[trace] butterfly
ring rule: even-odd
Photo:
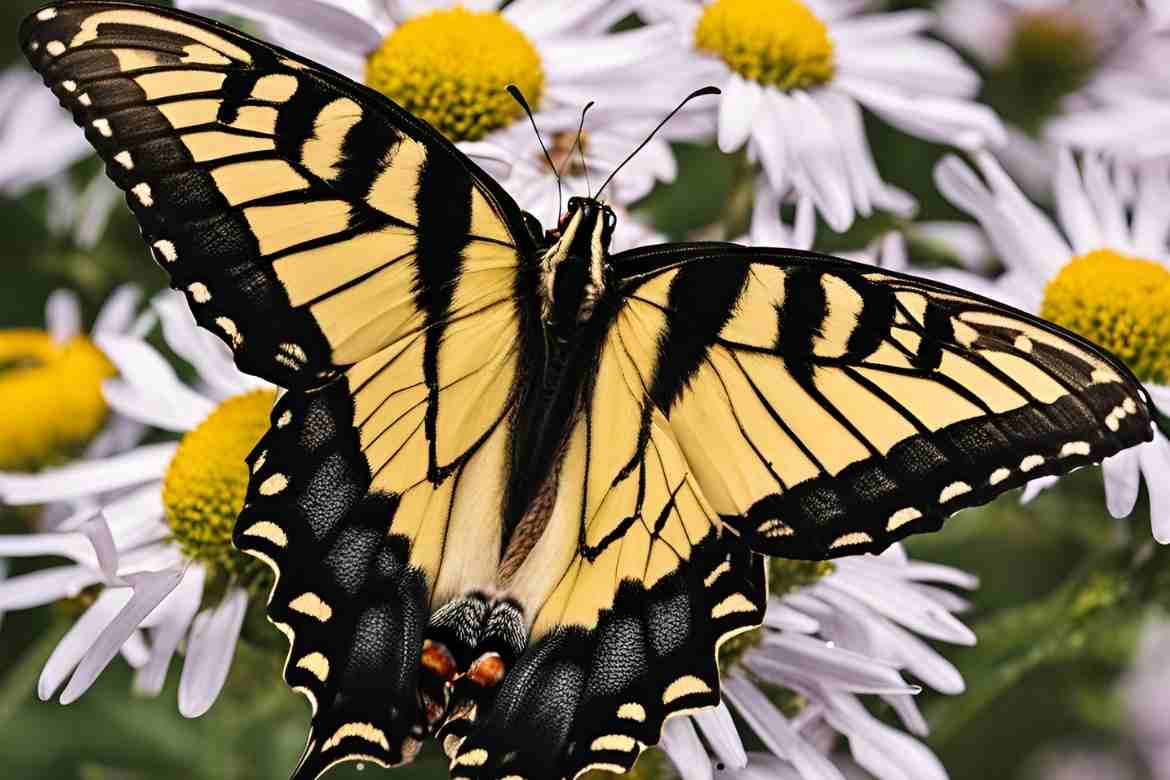
[[[141,225],[146,244],[203,325],[228,343],[240,368],[287,388],[271,412],[271,427],[246,461],[252,474],[234,543],[276,572],[267,615],[291,643],[283,677],[312,704],[312,726],[295,779],[314,778],[342,760],[403,765],[434,737],[451,758],[450,777],[531,780],[575,777],[592,768],[622,773],[659,737],[666,719],[719,703],[719,643],[761,624],[767,600],[765,556],[811,559],[876,552],[911,533],[937,530],[946,517],[1040,476],[1069,472],[1151,438],[1151,399],[1123,364],[1074,334],[1001,304],[934,282],[812,253],[720,243],[677,243],[609,253],[616,214],[598,198],[572,198],[557,228],[546,233],[497,183],[436,131],[380,94],[292,53],[197,16],[143,3],[77,0],[36,11],[21,28],[22,49],[101,155]]]

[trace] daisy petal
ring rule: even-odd
[[[1152,532],[1155,539],[1159,544],[1170,544],[1170,442],[1160,433],[1156,433],[1154,440],[1140,447],[1139,454],[1141,469],[1144,476],[1149,497]]]
[[[148,405],[152,419],[146,421],[177,432],[185,432],[194,428],[214,410],[214,402],[193,391],[180,381],[174,370],[158,352],[144,341],[129,337],[105,334],[97,338],[98,345],[118,370],[123,380],[118,385],[121,399],[131,395],[141,404]],[[125,415],[134,418],[134,407],[118,409]]]
[[[730,713],[725,703],[721,702],[716,708],[702,711],[692,716],[714,751],[727,768],[737,769],[747,766],[747,758],[742,742]]]
[[[193,625],[179,687],[179,710],[184,717],[195,718],[207,712],[214,703],[225,683],[235,651],[247,605],[247,594],[243,589],[235,588],[228,593],[216,608],[199,613]]]
[[[79,565],[71,565],[46,569],[28,574],[8,578],[0,583],[0,611],[19,610],[51,603],[64,598],[74,598],[84,589],[99,582],[101,578],[93,569]]]
[[[134,284],[125,284],[120,286],[111,293],[103,305],[94,324],[93,331],[94,335],[107,333],[118,334],[127,332],[133,323],[143,292]]]
[[[135,678],[135,690],[146,696],[157,696],[164,687],[167,673],[171,659],[190,626],[199,608],[203,593],[205,577],[205,570],[202,566],[194,565],[189,567],[181,582],[171,594],[144,623],[148,625],[157,618],[158,624],[152,635],[152,641],[150,659]]]
[[[53,292],[49,297],[46,303],[45,318],[49,333],[55,342],[63,344],[81,334],[82,330],[80,303],[77,294],[69,290],[60,289]]]
[[[749,138],[753,122],[760,106],[763,90],[758,83],[745,80],[738,73],[732,73],[723,88],[724,93],[720,99],[718,117],[718,148],[725,153],[731,153],[739,149]]]
[[[0,499],[10,505],[24,505],[76,499],[113,490],[137,485],[162,478],[177,448],[178,444],[170,442],[139,447],[131,451],[99,460],[79,462],[71,465],[46,470],[35,475],[0,473]]]
[[[714,772],[705,749],[696,732],[690,718],[675,717],[667,721],[662,730],[660,746],[677,769],[682,780],[714,780]]]
[[[37,694],[42,701],[48,701],[78,664],[100,635],[129,600],[132,594],[129,589],[118,588],[104,590],[58,643],[45,665],[38,681]]]
[[[134,589],[130,599],[104,630],[85,654],[61,696],[62,705],[72,703],[88,690],[120,649],[138,629],[142,622],[178,584],[184,573],[180,570],[166,570],[127,575],[126,579]]]
[[[838,769],[823,755],[811,745],[804,741],[784,716],[760,691],[738,672],[732,672],[724,682],[724,694],[768,749],[791,762],[801,777],[807,780],[845,780]]]
[[[1141,467],[1138,449],[1127,449],[1103,461],[1102,466],[1107,509],[1114,518],[1120,519],[1131,515],[1139,496],[1141,479]]]

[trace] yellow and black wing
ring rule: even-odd
[[[241,368],[289,388],[272,412],[272,426],[250,457],[251,483],[235,536],[238,548],[267,562],[277,574],[268,616],[291,640],[284,677],[313,704],[313,727],[297,778],[314,778],[338,760],[364,760],[391,766],[411,759],[427,731],[416,685],[423,638],[433,601],[492,581],[502,536],[498,507],[506,484],[510,418],[522,388],[525,358],[541,350],[528,257],[534,251],[519,209],[497,185],[435,131],[381,96],[324,68],[206,19],[146,3],[77,1],[51,5],[30,16],[20,31],[23,50],[107,163],[109,175],[123,188],[155,257],[189,301],[198,321],[228,342]]]
[[[315,385],[402,338],[446,320],[467,316],[512,296],[518,254],[532,250],[521,213],[502,189],[434,130],[378,94],[335,73],[207,19],[146,3],[76,1],[48,6],[28,18],[19,35],[24,52],[106,162],[109,176],[124,190],[155,258],[186,296],[200,324],[228,342],[241,369],[289,388]]]
[[[480,715],[452,757],[452,779],[497,780],[501,778],[573,778],[591,769],[623,774],[647,746],[657,744],[666,718],[718,705],[720,692],[716,652],[723,640],[761,624],[767,601],[765,560],[724,527],[687,462],[683,450],[640,375],[640,365],[655,358],[655,334],[667,325],[665,313],[626,307],[598,313],[592,350],[572,369],[588,376],[556,477],[558,488],[543,534],[508,584],[508,594],[533,610],[534,621],[528,649],[501,683],[492,708]]]
[[[818,559],[880,550],[908,534],[938,529],[944,518],[1042,475],[1062,474],[1152,438],[1152,404],[1148,394],[1122,363],[1080,337],[1017,310],[941,284],[814,254],[723,245],[695,245],[639,250],[613,258],[626,287],[627,306],[640,317],[657,317],[656,349],[635,363],[658,409],[662,410],[698,483],[719,515],[757,551],[792,558]]]

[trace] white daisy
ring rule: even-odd
[[[915,207],[912,198],[882,181],[871,156],[859,108],[866,107],[901,130],[928,140],[970,148],[1002,142],[1005,130],[993,112],[972,100],[980,79],[950,48],[923,35],[932,25],[935,17],[927,11],[862,13],[870,3],[853,0],[639,0],[640,13],[649,20],[674,22],[686,56],[662,76],[665,82],[689,85],[711,83],[724,89],[718,105],[718,144],[727,153],[749,144],[749,152],[760,161],[774,188],[809,197],[834,231],[846,230],[856,214],[867,215],[877,208],[905,214]]]
[[[1091,339],[1123,359],[1145,385],[1162,414],[1170,413],[1170,160],[1146,163],[1137,170],[1133,209],[1127,209],[1100,155],[1085,155],[1079,168],[1071,152],[1062,151],[1054,180],[1058,224],[1033,205],[989,153],[975,156],[982,178],[955,156],[941,161],[934,178],[945,197],[980,223],[1007,270],[993,283],[980,276],[952,270],[948,281],[1040,315]],[[1124,517],[1133,510],[1143,476],[1149,495],[1153,534],[1160,543],[1170,542],[1170,441],[1157,431],[1153,441],[1107,459],[1103,465],[1107,506],[1114,517]],[[1023,495],[1026,501],[1053,480],[1035,481]]]
[[[724,676],[724,706],[688,719],[674,719],[667,724],[662,746],[685,780],[711,780],[713,764],[732,771],[724,777],[745,778],[788,776],[819,780],[843,780],[842,771],[826,753],[839,733],[847,738],[854,761],[880,780],[946,778],[946,773],[936,756],[918,740],[929,732],[913,698],[921,689],[905,680],[906,674],[941,692],[955,695],[965,690],[960,672],[919,637],[963,645],[975,644],[975,635],[951,614],[968,608],[967,601],[938,585],[976,588],[976,579],[956,569],[909,560],[899,544],[880,556],[849,557],[830,564],[806,564],[774,560],[770,587],[781,593],[771,598],[763,627]],[[877,694],[895,710],[909,735],[872,717],[857,697]],[[729,703],[771,753],[746,755],[727,707]],[[696,732],[696,724],[711,746],[715,758],[710,758]],[[796,705],[787,715],[775,704],[779,697]]]
[[[343,5],[325,0],[300,0],[294,4],[272,0],[178,0],[177,6],[205,14],[231,14],[256,22],[266,37],[386,94],[446,135],[502,181],[524,209],[547,214],[556,202],[555,184],[525,115],[503,86],[517,84],[534,109],[536,121],[551,146],[566,154],[575,137],[581,110],[591,99],[599,102],[586,124],[585,144],[590,173],[596,186],[676,103],[702,83],[662,89],[661,71],[675,60],[672,30],[665,24],[615,33],[606,32],[631,11],[629,1],[585,0],[567,5],[534,0],[457,2],[453,0],[371,1]],[[674,160],[665,139],[693,135],[698,124],[683,115],[625,169],[607,195],[623,205],[643,196],[656,181],[674,178]],[[583,175],[574,180],[570,194],[585,192]],[[554,226],[560,215],[553,213],[543,224]],[[508,176],[516,167],[516,181]]]
[[[52,93],[45,89],[40,77],[24,66],[12,66],[0,73],[0,106],[4,106],[0,115],[0,192],[10,197],[19,196],[32,186],[53,178],[92,152],[90,144],[78,130],[69,114],[61,108]]]
[[[1133,0],[989,0],[977,3],[949,0],[940,7],[940,31],[1001,75],[1008,74],[1006,101],[1026,100],[1017,107],[1038,123],[1026,129],[1053,143],[1080,149],[1104,151],[1130,161],[1170,155],[1170,91],[1165,78],[1165,62],[1170,53],[1170,2],[1151,0],[1141,4]],[[1027,174],[1037,163],[1054,162],[1055,149],[1018,130],[1010,135],[1007,150],[1013,171],[1030,191],[1043,180]],[[1028,90],[1020,90],[1026,77]]]
[[[194,387],[183,384],[164,358],[140,337],[102,334],[96,341],[120,372],[102,387],[110,408],[140,423],[183,434],[180,441],[140,446],[113,456],[85,459],[38,474],[0,474],[0,498],[10,506],[93,499],[98,507],[80,509],[51,533],[0,537],[0,556],[63,556],[74,562],[10,579],[0,584],[0,609],[23,609],[91,593],[96,598],[60,643],[44,667],[37,690],[42,699],[48,699],[64,684],[61,701],[69,704],[85,692],[119,651],[137,670],[136,689],[151,695],[161,691],[172,655],[185,640],[187,652],[179,688],[179,711],[190,718],[203,714],[214,702],[226,680],[251,590],[260,587],[258,568],[231,550],[231,530],[249,480],[243,458],[267,427],[275,389],[234,369],[225,347],[211,335],[196,328],[181,297],[169,293],[154,302],[168,346],[196,369],[200,381]]]

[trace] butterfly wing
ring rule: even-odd
[[[79,1],[48,6],[28,18],[19,35],[24,52],[106,162],[109,175],[124,192],[156,259],[171,276],[172,285],[186,295],[198,322],[228,342],[241,369],[287,387],[312,386],[413,332],[472,313],[508,294],[518,255],[533,251],[520,210],[499,186],[431,128],[376,93],[320,66],[201,17],[145,3]]]
[[[629,769],[646,746],[657,743],[666,718],[719,703],[717,646],[730,636],[761,624],[767,597],[763,559],[720,525],[662,411],[656,408],[640,376],[639,364],[653,358],[652,331],[664,325],[664,313],[625,306],[604,323],[600,344],[581,369],[591,375],[578,416],[566,442],[555,501],[542,536],[512,580],[509,592],[523,604],[538,604],[528,650],[501,683],[493,705],[476,723],[452,756],[451,778],[572,778],[591,768],[620,773]]]
[[[145,239],[177,288],[185,292],[199,322],[228,341],[241,368],[290,388],[272,411],[272,427],[249,458],[252,479],[234,538],[238,548],[267,562],[278,575],[267,611],[291,643],[284,676],[314,706],[313,729],[296,778],[314,778],[338,760],[366,760],[391,766],[412,758],[424,733],[416,683],[424,629],[436,593],[457,592],[493,574],[502,531],[491,502],[502,502],[511,411],[518,399],[526,355],[540,348],[539,331],[533,340],[534,282],[526,271],[532,248],[520,211],[501,189],[437,133],[378,95],[312,63],[199,17],[144,3],[76,1],[47,7],[30,17],[20,32],[23,50],[92,141],[141,223]],[[445,546],[448,535],[466,543]]]
[[[1042,475],[1063,474],[1150,439],[1153,407],[1148,394],[1122,363],[1080,337],[1027,314],[945,285],[820,255],[724,245],[695,245],[671,249],[647,248],[613,258],[634,311],[659,314],[656,349],[636,364],[658,408],[663,410],[696,479],[718,513],[757,551],[784,557],[814,559],[881,550],[907,534],[938,529],[944,518]]]

